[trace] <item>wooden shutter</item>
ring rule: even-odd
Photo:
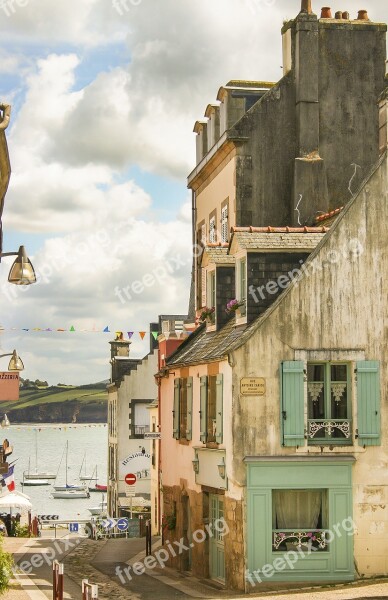
[[[175,439],[179,439],[180,431],[179,432],[180,417],[180,413],[179,409],[180,405],[180,379],[177,377],[174,381],[174,394],[173,417],[173,436]]]
[[[208,384],[208,380],[207,376],[201,376],[200,381],[200,439],[203,443],[207,441],[207,406]]]
[[[223,439],[223,374],[218,374],[216,378],[216,443],[222,443]]]
[[[187,418],[186,437],[187,441],[192,439],[192,421],[193,399],[193,378],[189,377],[186,384],[187,390]]]
[[[283,446],[297,446],[304,445],[304,363],[301,361],[285,361],[281,363],[281,400],[282,412],[281,416],[283,436]]]
[[[381,445],[380,435],[381,431],[380,418],[381,407],[380,406],[380,384],[379,361],[360,361],[356,363],[357,381],[357,400],[358,422],[358,441],[359,445],[364,446]]]

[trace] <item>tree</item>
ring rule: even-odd
[[[3,545],[2,536],[0,536],[0,595],[8,589],[9,581],[12,575],[12,569],[14,565],[13,558],[11,554],[3,550]]]

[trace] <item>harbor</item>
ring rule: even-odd
[[[106,482],[107,444],[107,428],[102,424],[45,425],[20,425],[7,427],[6,434],[14,448],[11,460],[15,462],[15,478],[16,490],[28,495],[32,504],[32,515],[56,515],[61,519],[88,519],[91,515],[89,509],[97,507],[106,497],[106,491],[94,492],[95,485],[105,486]],[[53,497],[53,494],[61,494],[62,490],[55,489],[61,487],[66,488],[66,481],[68,486],[79,486],[83,489],[93,489],[94,493],[84,497]],[[81,469],[86,454],[88,470],[92,476],[90,481],[80,479]],[[44,474],[55,475],[43,485],[33,485],[43,479]],[[63,456],[65,447],[68,446],[67,459],[67,470]],[[98,481],[92,475],[98,463]]]

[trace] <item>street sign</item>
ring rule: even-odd
[[[151,439],[160,440],[161,438],[161,432],[150,432],[148,433],[144,433],[144,439]]]
[[[101,522],[102,527],[106,529],[111,529],[115,527],[117,523],[117,521],[116,520],[109,517],[106,519],[101,519],[100,524]]]
[[[135,484],[137,480],[136,475],[130,473],[125,476],[125,481],[127,485],[133,485]]]
[[[121,518],[117,520],[117,529],[120,531],[125,531],[128,529],[129,523],[128,519],[126,518]]]
[[[79,524],[77,523],[69,523],[69,532],[72,533],[78,533],[79,529]]]

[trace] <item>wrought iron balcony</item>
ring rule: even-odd
[[[307,436],[309,440],[322,439],[322,438],[335,440],[337,443],[339,440],[346,441],[351,441],[351,420],[347,419],[320,419],[316,420],[308,420],[308,425]]]
[[[328,541],[326,538],[326,531],[321,529],[305,530],[280,529],[272,531],[272,545],[273,551],[288,551],[294,548],[304,548],[313,551],[322,550],[328,550]]]

